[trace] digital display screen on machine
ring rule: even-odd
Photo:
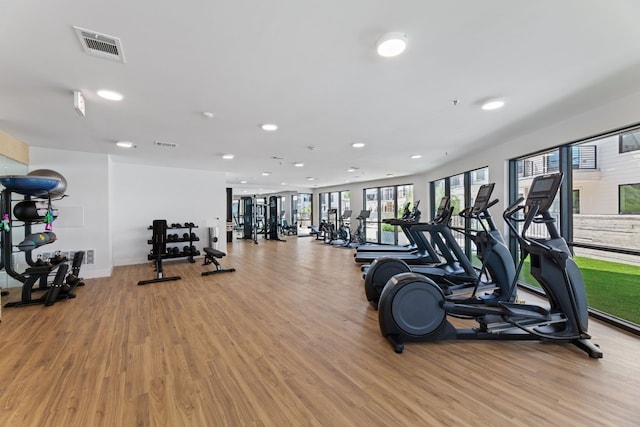
[[[474,211],[480,211],[485,209],[489,201],[494,188],[495,183],[486,184],[482,185],[478,191],[474,204]]]

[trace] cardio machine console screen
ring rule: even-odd
[[[436,212],[436,217],[441,217],[444,212],[444,211],[448,209],[450,205],[450,199],[447,195],[441,199],[440,203]]]
[[[473,208],[473,212],[480,212],[486,209],[488,204],[495,185],[494,183],[488,183],[490,184],[485,184],[481,186],[477,193]]]
[[[538,176],[534,178],[530,188],[526,203],[527,206],[538,206],[538,213],[546,212],[550,207],[560,186],[563,177],[562,173],[557,173],[555,174]]]

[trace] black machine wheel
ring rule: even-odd
[[[446,298],[440,287],[427,277],[414,273],[403,273],[393,277],[385,287],[379,300],[379,323],[383,336],[394,340],[394,346],[403,339],[420,340],[441,339],[444,325],[446,324],[446,313],[443,307]]]
[[[382,258],[375,259],[367,271],[365,278],[365,292],[367,299],[376,310],[383,289],[389,280],[394,276],[401,273],[411,272],[411,268],[401,259],[384,257]]]

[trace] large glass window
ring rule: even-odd
[[[329,199],[329,193],[321,193],[319,194],[320,206],[320,220],[323,221],[328,221]]]
[[[351,209],[350,200],[350,191],[341,191],[340,194],[341,211],[343,212]]]
[[[378,198],[379,188],[370,188],[364,190],[364,209],[369,210],[371,213],[366,225],[366,238],[368,242],[372,242],[379,243],[379,207]]]
[[[433,192],[433,199],[431,204],[432,212],[432,217],[435,210],[439,205],[442,198],[446,196],[446,186],[445,179],[435,180],[432,184]]]
[[[401,209],[407,203],[412,206],[414,202],[413,191],[413,185],[411,184],[409,185],[403,185],[397,186],[396,190],[397,198],[397,205],[396,207],[398,211],[396,214],[397,218],[402,215]],[[401,230],[397,230],[397,226],[395,231],[397,238],[396,242],[399,245],[407,245],[410,243],[404,232]]]
[[[465,190],[464,174],[459,174],[449,178],[450,186],[450,202],[452,207],[454,208],[450,223],[453,227],[460,228],[464,228],[465,224],[463,218],[458,215],[459,212],[466,207],[467,193]],[[465,237],[463,234],[455,232],[454,236],[459,245],[464,248],[465,246]]]
[[[413,202],[413,184],[407,184],[405,185],[400,185],[370,188],[364,190],[364,209],[372,211],[370,217],[367,221],[366,233],[367,241],[376,243],[393,244],[406,244],[410,242],[398,226],[387,224],[382,221],[388,219],[397,218],[403,214],[399,211],[406,202]]]
[[[518,172],[516,185],[518,197],[526,197],[534,177],[559,171],[559,149],[555,149],[517,160],[517,168]],[[548,237],[547,227],[541,223],[533,223],[529,228],[529,236],[543,238]],[[550,210],[550,212],[560,227],[559,202],[557,196]],[[535,167],[527,173],[525,164],[540,165],[547,165],[541,168]]]
[[[298,235],[307,235],[311,232],[310,227],[312,224],[312,201],[313,199],[312,194],[306,193],[302,193],[295,196],[296,202],[294,209],[294,218],[292,223],[297,224],[298,231]]]
[[[473,223],[467,223],[463,218],[458,215],[462,209],[473,204],[475,196],[481,185],[489,182],[489,172],[487,167],[483,167],[475,170],[465,172],[461,174],[455,175],[431,182],[432,202],[431,208],[433,217],[442,197],[449,196],[453,212],[450,222],[451,227],[463,229],[468,228],[476,229],[480,225]],[[476,248],[472,243],[470,238],[461,233],[454,230],[453,235],[457,243],[474,265],[479,266],[479,261],[476,256]]]
[[[397,217],[395,199],[395,187],[392,186],[388,187],[384,187],[380,188],[380,196],[381,194],[380,202],[381,212],[380,217],[381,221],[388,219],[392,219]],[[386,244],[395,244],[396,238],[396,226],[384,223],[381,224],[381,243]]]
[[[587,140],[533,155],[512,160],[512,170],[517,170],[515,187],[512,186],[512,201],[519,195],[526,196],[535,168],[526,166],[541,163],[554,164],[550,159],[558,158],[558,169],[564,173],[565,180],[552,208],[552,214],[559,224],[559,228],[574,252],[574,259],[580,268],[586,289],[589,306],[606,314],[640,326],[640,226],[640,185],[637,180],[639,159],[637,153],[622,154],[640,149],[639,139],[640,131],[634,129]],[[525,264],[521,278],[524,282],[536,285],[536,281],[529,273],[529,265]],[[546,226],[533,224],[532,229],[540,238],[546,235]],[[537,174],[548,172],[542,169]]]

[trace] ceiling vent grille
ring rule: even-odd
[[[158,141],[154,141],[153,144],[155,146],[163,148],[176,148],[177,146],[177,144],[175,143]]]
[[[74,29],[86,54],[123,63],[125,62],[121,42],[118,38],[93,31],[74,26]]]

